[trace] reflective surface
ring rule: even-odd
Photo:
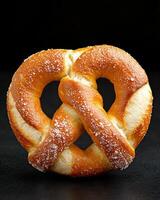
[[[6,92],[12,75],[6,73],[0,74],[1,90],[0,123],[0,195],[2,199],[22,200],[35,199],[52,199],[56,200],[61,199],[70,200],[93,199],[100,199],[111,200],[116,199],[123,200],[128,199],[139,200],[160,199],[160,161],[159,157],[160,153],[160,117],[159,112],[160,106],[160,90],[157,82],[158,78],[158,73],[149,74],[150,81],[154,95],[154,110],[151,124],[148,133],[143,141],[138,148],[136,154],[136,158],[129,168],[123,171],[110,172],[101,176],[85,178],[73,178],[47,173],[41,173],[32,168],[27,162],[27,154],[19,144],[13,134],[9,126],[6,111],[5,100]],[[107,92],[103,94],[108,101],[113,101],[113,94],[106,87],[105,82],[100,81],[100,87],[104,88]],[[50,87],[46,92],[46,97],[51,95],[51,89],[55,93],[55,88]],[[79,145],[84,146],[88,141],[84,136]],[[52,104],[54,111],[58,105],[56,95],[54,95],[55,104]],[[46,102],[44,106],[47,113],[47,109],[53,111],[49,104]]]

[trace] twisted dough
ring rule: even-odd
[[[28,157],[29,161],[33,166],[41,171],[49,170],[64,174],[75,176],[82,176],[91,175],[114,169],[124,169],[131,163],[135,155],[135,149],[143,138],[149,126],[152,107],[152,95],[147,76],[144,71],[136,61],[126,52],[116,47],[105,45],[101,45],[74,50],[60,50],[62,49],[42,51],[31,56],[26,60],[21,65],[14,75],[8,92],[7,103],[8,113],[11,126],[17,138],[22,145],[28,152]],[[52,120],[47,117],[42,111],[40,103],[40,97],[45,86],[50,82],[55,80],[60,80],[58,92],[63,103],[54,115]],[[109,79],[114,85],[116,95],[116,99],[107,113],[103,108],[103,100],[97,89],[96,79],[101,77]],[[83,151],[73,144],[82,133],[84,127],[93,140],[93,144]]]

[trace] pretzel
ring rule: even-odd
[[[127,168],[135,156],[135,150],[138,145],[145,135],[150,122],[152,107],[152,94],[146,73],[137,62],[126,52],[118,48],[107,45],[101,45],[74,50],[51,49],[34,54],[24,61],[14,75],[8,91],[7,100],[7,104],[8,114],[11,126],[18,140],[21,144],[28,152],[28,159],[30,164],[37,169],[41,171],[53,171],[62,174],[74,176],[88,176],[116,169],[123,169]],[[45,86],[49,83],[56,80],[60,81],[58,91],[62,104],[55,113],[52,119],[48,118],[42,110],[40,102],[40,97]],[[107,113],[103,107],[103,100],[97,89],[96,80],[101,77],[109,79],[114,85],[116,97],[114,102]],[[82,150],[73,143],[79,138],[83,131],[84,128],[91,137],[94,142],[86,150]]]

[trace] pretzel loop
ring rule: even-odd
[[[136,61],[127,53],[115,47],[104,45],[89,47],[73,51],[71,50],[47,50],[33,55],[22,64],[13,77],[8,93],[7,104],[9,117],[12,128],[17,138],[24,147],[29,153],[29,161],[33,166],[41,171],[51,170],[59,173],[77,176],[93,175],[105,171],[118,168],[123,169],[127,167],[132,161],[135,155],[135,149],[144,136],[148,128],[152,106],[152,96],[147,76],[144,71]],[[63,103],[54,115],[52,120],[47,117],[42,111],[40,103],[40,97],[45,86],[50,82],[56,80],[60,81],[59,90],[59,95]],[[101,77],[109,79],[114,85],[116,95],[116,99],[107,113],[103,108],[103,99],[97,90],[96,79]],[[93,139],[93,144],[83,151],[73,144],[80,136],[83,131],[83,127]]]

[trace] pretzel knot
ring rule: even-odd
[[[12,82],[9,88],[7,101],[8,113],[11,126],[17,138],[22,145],[28,152],[29,163],[34,167],[41,171],[45,171],[49,170],[64,174],[75,176],[84,176],[91,175],[114,169],[124,169],[130,164],[135,156],[135,149],[143,138],[149,126],[152,107],[152,95],[147,76],[145,72],[137,62],[126,52],[116,47],[105,45],[101,45],[74,50],[65,50],[59,49],[42,51],[31,56],[26,60],[22,64],[13,76]],[[60,81],[58,92],[63,103],[55,113],[52,120],[47,117],[42,111],[40,103],[40,97],[45,86],[50,82],[55,80]],[[114,102],[107,113],[103,108],[103,100],[97,89],[96,79],[101,77],[109,79],[114,85],[116,97]],[[83,132],[83,127],[92,138],[93,142],[86,150],[82,150],[74,144]]]

